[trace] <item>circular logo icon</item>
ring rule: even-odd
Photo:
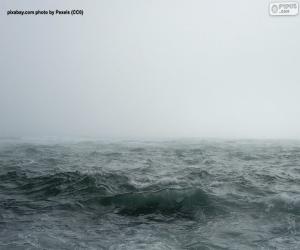
[[[273,14],[276,14],[278,11],[278,6],[276,5],[272,5],[271,10]]]

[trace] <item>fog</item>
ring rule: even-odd
[[[200,1],[156,0],[62,1],[22,1],[0,0],[0,35],[0,136],[80,136],[124,138],[175,138],[190,137],[205,138],[209,137],[232,138],[300,138],[300,17],[271,17],[268,13],[269,1],[256,0]],[[84,16],[6,16],[8,9],[67,9],[84,9]]]

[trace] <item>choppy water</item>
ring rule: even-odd
[[[300,249],[300,142],[292,141],[195,141],[141,142],[132,141],[114,142],[89,141],[65,142],[57,142],[10,140],[1,140],[0,145],[0,249],[193,249]]]

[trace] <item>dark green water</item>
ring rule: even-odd
[[[0,144],[0,249],[190,249],[300,249],[300,141],[225,141],[201,140],[155,142],[121,141],[85,141],[5,140],[1,139]]]

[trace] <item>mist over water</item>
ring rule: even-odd
[[[7,240],[0,242],[0,249],[299,249],[300,235],[300,170],[300,141],[210,140],[143,141],[43,141],[7,140],[0,141],[0,237]]]
[[[123,138],[202,137],[227,138],[300,138],[299,67],[300,63],[299,36],[300,17],[280,18],[269,17],[269,1],[251,0],[240,2],[235,0],[219,1],[175,0],[153,1],[128,0],[100,1],[37,1],[1,0],[0,28],[3,34],[0,44],[1,49],[0,64],[0,136],[82,136]],[[5,10],[61,10],[74,8],[85,10],[84,16],[5,16]]]

